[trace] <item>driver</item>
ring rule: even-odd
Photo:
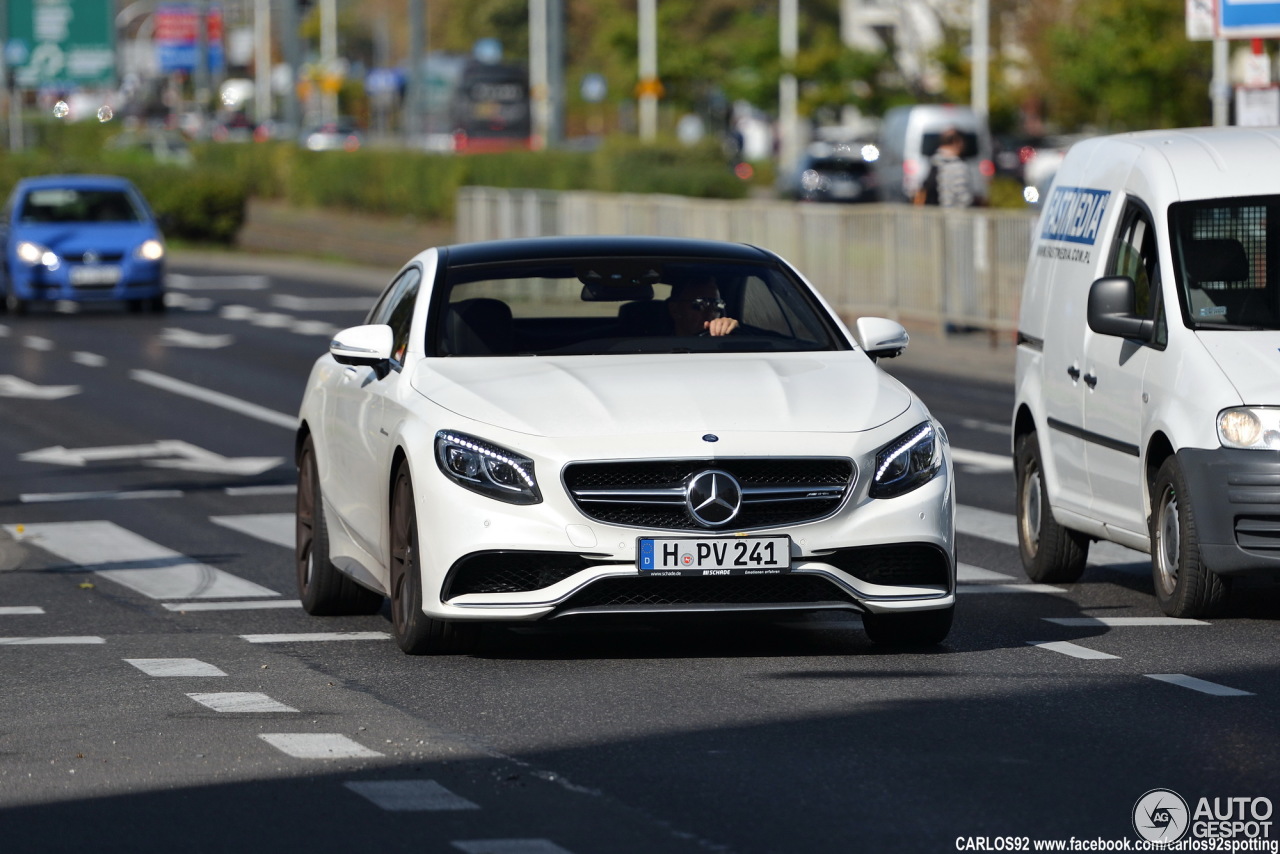
[[[676,335],[689,335],[708,334],[712,336],[725,336],[735,331],[739,325],[738,319],[723,316],[725,306],[714,277],[709,275],[704,278],[674,284],[670,296],[666,301]]]

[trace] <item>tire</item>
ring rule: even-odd
[[[1016,521],[1020,555],[1025,572],[1031,580],[1041,583],[1069,583],[1077,581],[1085,569],[1090,539],[1085,535],[1061,526],[1054,520],[1048,499],[1041,454],[1036,437],[1033,432],[1018,439],[1015,457],[1016,499],[1017,512]]]
[[[939,645],[947,636],[952,626],[955,609],[953,605],[944,609],[903,613],[864,613],[862,617],[864,630],[870,640],[877,645],[907,647],[921,647]]]
[[[149,298],[147,302],[147,311],[153,314],[164,314],[166,310],[165,296],[162,294]]]
[[[1163,612],[1170,617],[1193,618],[1209,616],[1221,610],[1229,590],[1229,581],[1210,571],[1202,562],[1189,489],[1176,457],[1172,455],[1162,464],[1152,485],[1152,513],[1150,523],[1152,570],[1156,598]]]
[[[378,612],[384,600],[382,595],[361,586],[338,570],[329,559],[329,545],[313,441],[308,436],[299,455],[299,471],[296,510],[295,574],[300,601],[308,614],[320,616],[366,615]]]
[[[22,299],[11,293],[7,293],[4,298],[4,306],[6,312],[15,316],[22,316],[27,314],[28,306],[28,301]]]
[[[390,575],[392,634],[401,650],[410,655],[465,653],[474,647],[479,637],[479,624],[445,621],[428,617],[422,610],[422,583],[420,559],[420,544],[415,501],[407,462],[402,462],[396,472],[392,492],[390,512]]]

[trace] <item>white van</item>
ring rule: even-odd
[[[1072,146],[1044,203],[1032,246],[1020,309],[1013,428],[1019,542],[1026,572],[1037,582],[1070,582],[1081,576],[1092,540],[1108,540],[1151,554],[1156,596],[1165,614],[1184,618],[1210,614],[1222,604],[1233,576],[1280,571],[1280,129],[1219,128],[1154,131],[1091,139]]]
[[[883,200],[893,202],[911,202],[930,171],[930,158],[938,149],[943,131],[953,126],[965,141],[964,155],[972,170],[972,183],[977,200],[986,201],[990,179],[995,171],[989,130],[969,107],[946,104],[896,106],[887,111],[882,122],[877,145],[879,149],[876,170]]]

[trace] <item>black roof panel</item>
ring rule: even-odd
[[[748,244],[678,238],[638,236],[578,236],[574,237],[547,237],[498,240],[451,245],[439,248],[445,264],[452,266],[531,260],[592,257],[682,257],[765,262],[773,260],[772,254]]]

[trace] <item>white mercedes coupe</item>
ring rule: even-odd
[[[361,325],[339,332],[312,369],[301,407],[295,454],[298,465],[296,575],[302,604],[311,615],[375,614],[389,597],[392,635],[409,654],[465,652],[485,622],[568,620],[578,616],[843,610],[859,613],[870,640],[891,645],[939,644],[951,629],[955,600],[954,476],[946,434],[916,395],[875,365],[907,347],[906,330],[891,319],[860,318],[851,333],[815,289],[777,254],[748,245],[664,238],[602,237],[495,241],[427,249],[400,270]]]

